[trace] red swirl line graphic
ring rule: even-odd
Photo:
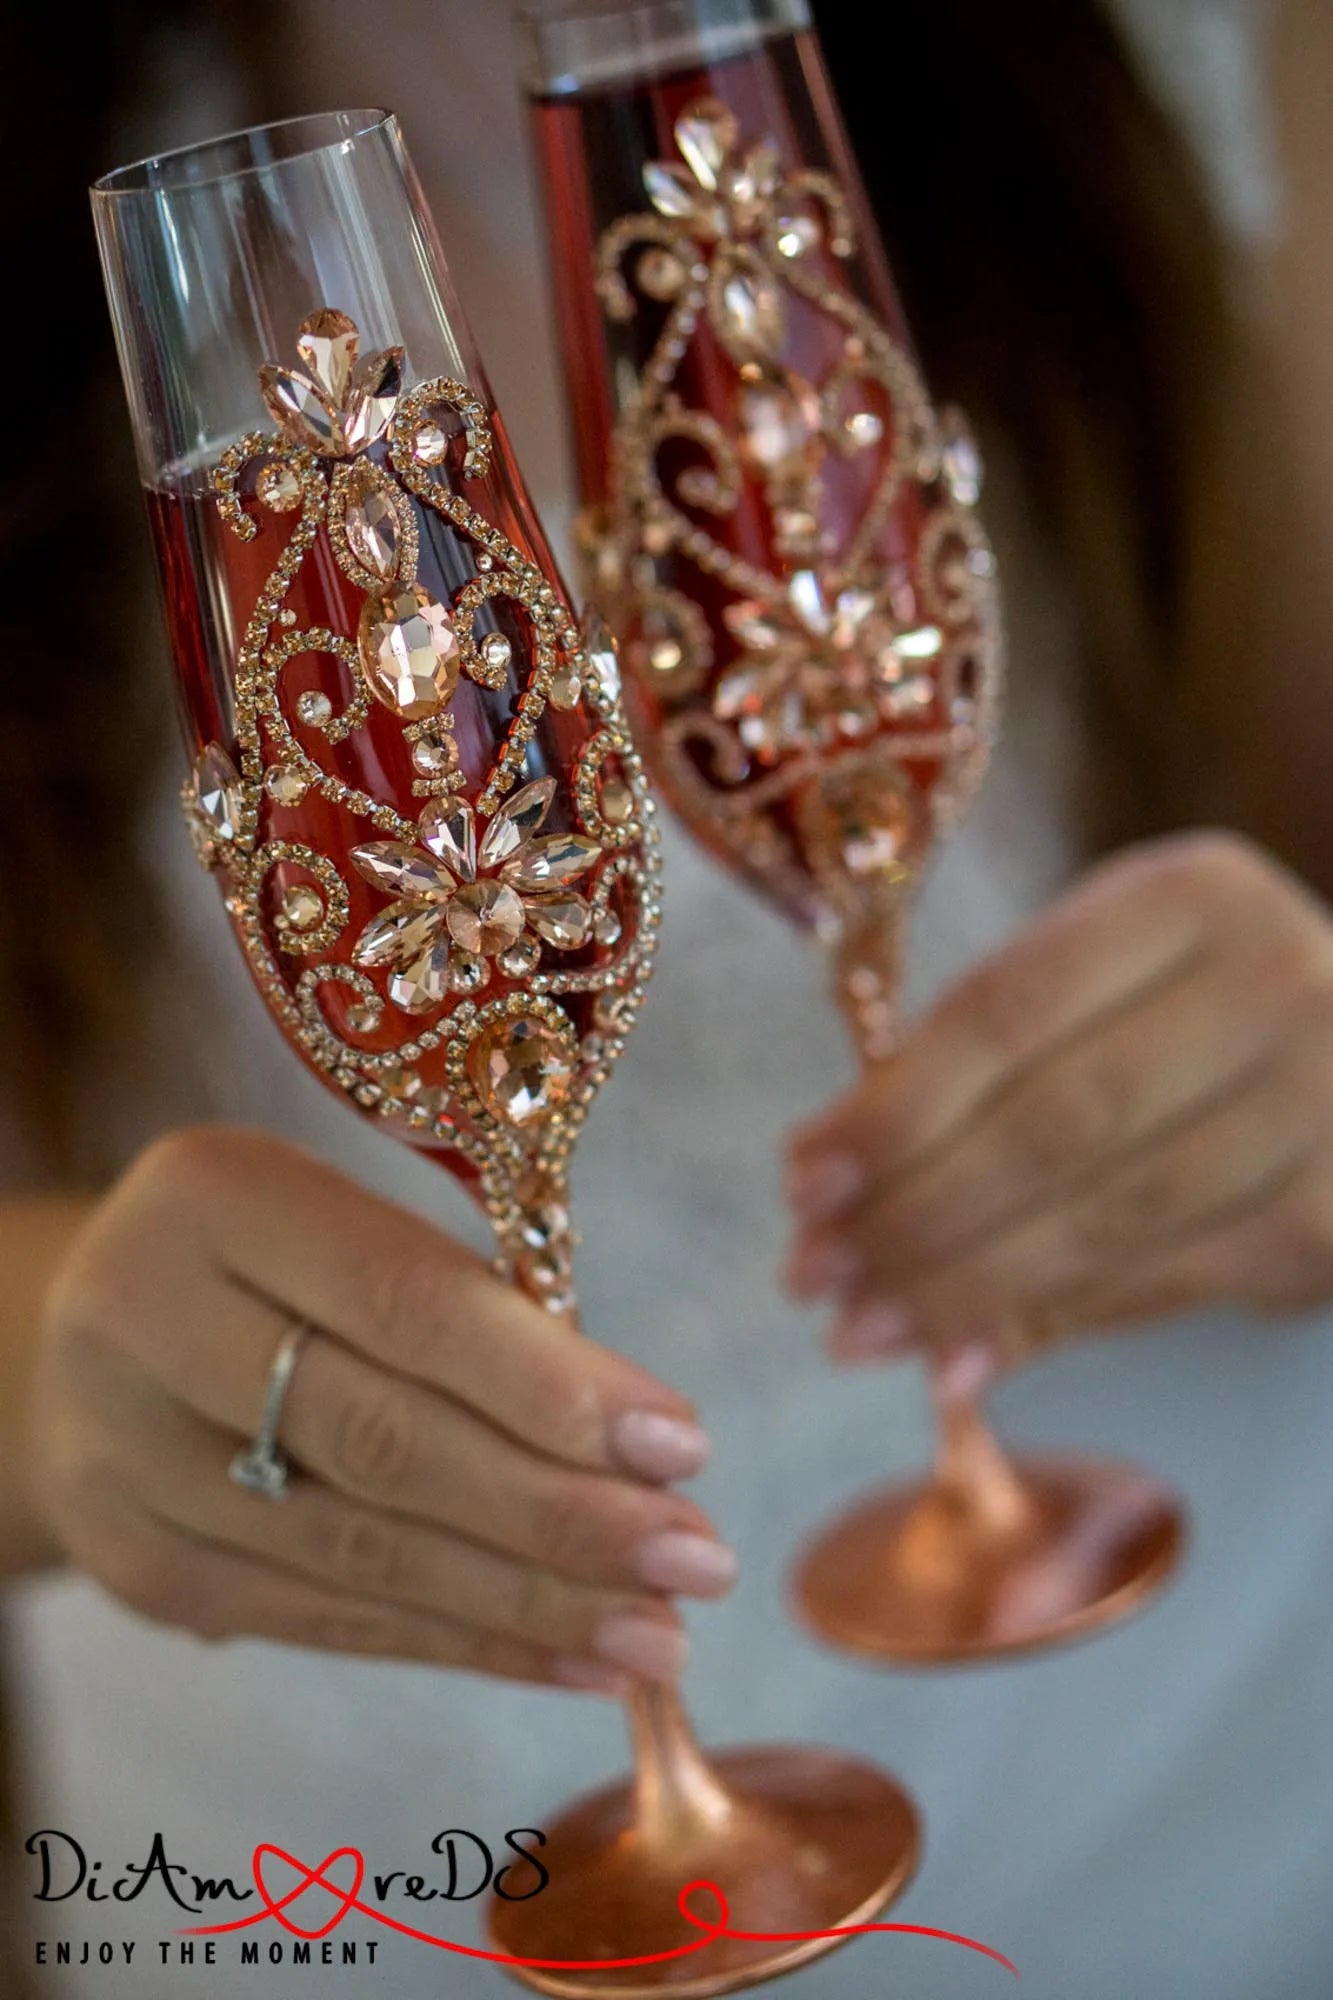
[[[364,1855],[350,1845],[333,1851],[314,1870],[272,1843],[260,1843],[252,1857],[252,1874],[264,1908],[231,1922],[182,1930],[180,1936],[207,1937],[243,1931],[273,1919],[293,1937],[310,1942],[323,1940],[353,1912],[386,1929],[427,1946],[499,1965],[570,1971],[633,1968],[670,1962],[697,1954],[719,1940],[772,1943],[789,1943],[887,1933],[917,1936],[951,1943],[985,1956],[1019,1978],[1017,1967],[1001,1952],[967,1936],[932,1927],[898,1923],[867,1923],[822,1930],[772,1933],[732,1930],[728,1902],[719,1885],[703,1879],[686,1884],[676,1900],[682,1919],[700,1935],[673,1949],[637,1957],[578,1960],[523,1958],[471,1947],[414,1928],[359,1900],[365,1873]],[[323,1890],[336,1904],[333,1915],[320,1927],[307,1930],[288,1915],[289,1907],[313,1890]],[[296,1875],[295,1886],[275,1899],[263,1876],[267,1860],[276,1861]],[[717,1915],[710,1920],[691,1908],[692,1899],[704,1891],[716,1902]],[[346,1887],[330,1878],[330,1871],[346,1860],[352,1863],[351,1881]]]

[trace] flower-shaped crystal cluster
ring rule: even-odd
[[[760,763],[775,763],[784,755],[830,747],[842,740],[866,740],[884,723],[919,721],[934,707],[937,691],[934,669],[944,643],[939,628],[929,625],[904,630],[880,594],[848,586],[829,596],[815,570],[801,570],[791,578],[785,602],[772,606],[751,600],[732,605],[724,613],[726,625],[745,651],[718,681],[713,700],[714,715],[734,724],[744,746]]]
[[[659,215],[684,224],[699,241],[743,240],[756,234],[770,219],[772,204],[782,182],[781,162],[776,147],[766,139],[742,151],[738,121],[727,107],[715,99],[702,99],[691,105],[675,123],[674,137],[685,166],[651,161],[643,169],[646,192]]]
[[[441,800],[422,813],[420,847],[393,841],[368,843],[352,851],[362,877],[397,900],[367,925],[353,950],[356,963],[365,969],[388,969],[390,998],[405,1011],[421,1014],[441,1004],[449,990],[475,990],[486,983],[492,958],[509,977],[522,978],[534,970],[543,943],[569,951],[587,943],[593,931],[593,906],[572,887],[598,860],[602,851],[597,842],[572,832],[539,837],[557,786],[550,776],[527,785],[493,815],[479,843],[475,810],[467,801]]]
[[[358,328],[346,314],[324,307],[302,320],[295,345],[309,373],[267,363],[260,371],[260,385],[267,408],[289,440],[320,455],[351,458],[383,439],[394,417],[402,390],[403,349],[394,347],[361,357]]]

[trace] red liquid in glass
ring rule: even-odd
[[[175,663],[184,732],[191,761],[208,744],[218,743],[239,766],[234,689],[237,659],[256,603],[290,538],[299,514],[275,514],[253,499],[253,470],[241,479],[245,510],[258,532],[244,543],[224,521],[207,467],[146,494]],[[320,691],[340,715],[357,689],[357,672],[328,652],[298,652],[284,665],[278,683],[283,711],[295,741],[323,770],[411,820],[430,802],[413,791],[416,771],[401,717],[373,701],[365,720],[339,743],[299,719],[300,694]],[[349,891],[349,919],[330,950],[303,956],[283,953],[276,915],[282,892],[310,877],[298,864],[280,863],[267,875],[262,902],[265,935],[290,991],[308,966],[353,964],[352,948],[367,922],[387,908],[386,897],[363,880],[351,858],[352,848],[387,836],[367,819],[324,797],[313,784],[295,806],[261,793],[258,840],[306,844],[334,862]],[[490,691],[461,676],[449,706],[464,784],[456,796],[475,800],[484,787],[526,681],[532,639],[525,611],[509,600],[494,599],[478,619],[477,638],[498,629],[511,641],[513,661],[506,687]],[[273,627],[273,637],[320,626],[355,642],[364,593],[339,569],[322,526],[282,600],[294,619]],[[492,416],[497,441],[492,470],[485,483],[464,482],[467,500],[555,583],[555,564],[518,486],[502,425]],[[602,726],[584,705],[569,713],[548,706],[529,747],[521,784],[551,773],[562,779],[541,832],[557,833],[574,824],[565,778],[579,750]],[[476,547],[465,534],[424,506],[416,505],[421,550],[416,580],[445,605],[477,574]],[[378,1029],[352,1033],[346,1016],[358,995],[331,980],[321,988],[323,1015],[334,1032],[369,1054],[393,1050],[424,1026],[439,1027],[453,998],[436,1014],[410,1018],[386,1004]],[[559,1001],[581,1032],[591,1025],[591,997],[573,992]],[[413,1062],[425,1084],[444,1080],[439,1050]],[[477,1004],[503,996],[515,986],[495,966]],[[559,954],[561,970],[599,961],[598,946]],[[291,1033],[292,1046],[326,1084],[330,1079]],[[473,1171],[451,1150],[446,1164],[469,1180]],[[395,1127],[400,1135],[429,1148],[430,1135]],[[277,748],[265,739],[264,766],[282,763]]]
[[[778,35],[747,55],[618,86],[600,86],[534,101],[532,110],[537,158],[549,216],[551,270],[582,497],[594,509],[609,499],[615,426],[661,333],[670,306],[644,298],[634,281],[634,250],[622,265],[637,308],[628,322],[608,318],[593,284],[598,247],[606,228],[623,217],[650,212],[642,174],[646,162],[681,162],[672,131],[683,110],[703,98],[719,99],[739,121],[742,151],[762,139],[775,145],[785,174],[815,169],[837,181],[849,206],[856,237],[855,254],[841,259],[824,242],[805,256],[829,284],[854,296],[909,353],[905,324],[876,227],[847,141],[813,33]],[[818,518],[833,567],[859,521],[892,449],[894,410],[878,388],[858,400],[882,421],[879,448],[852,458],[826,453]],[[680,708],[654,686],[633,621],[608,593],[625,643],[633,712],[658,781],[701,838],[733,866],[738,862],[693,798],[682,797],[654,751],[662,719]],[[895,610],[905,626],[924,616],[915,598],[913,568],[926,508],[919,485],[906,480],[870,551],[874,587],[892,589]],[[732,553],[779,577],[803,566],[775,551],[772,514],[760,476],[748,472],[736,510],[720,518],[685,506],[682,510]],[[673,380],[686,409],[707,411],[735,438],[738,370],[703,317]],[[676,549],[658,560],[657,580],[684,593],[706,616],[714,649],[714,672],[693,701],[706,708],[710,690],[742,650],[721,619],[736,594]],[[845,327],[790,293],[780,364],[813,385],[824,381],[844,357]],[[756,887],[778,896],[791,915],[809,921],[819,905],[789,874],[781,884],[756,874]],[[705,462],[702,452],[671,442],[659,459],[665,485],[688,464]],[[923,796],[939,778],[939,760],[924,758],[911,773]],[[793,828],[789,801],[768,809],[787,834]]]

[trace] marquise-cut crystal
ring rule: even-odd
[[[529,901],[526,914],[532,929],[544,940],[562,949],[574,949],[586,943],[590,934],[592,914],[589,904],[581,895],[572,894],[562,897]]]
[[[442,932],[442,909],[436,905],[424,905],[402,902],[392,906],[372,921],[361,934],[353,950],[353,958],[359,966],[372,969],[392,965],[399,966],[410,962],[427,948]]]
[[[649,162],[643,168],[644,185],[648,196],[659,213],[671,219],[682,220],[694,217],[699,202],[698,190],[682,169],[657,162]]]
[[[341,423],[327,397],[302,373],[267,363],[258,371],[261,393],[268,409],[287,436],[321,455],[342,454],[344,448]]]
[[[720,297],[724,326],[735,346],[759,354],[770,354],[782,338],[783,314],[781,297],[775,285],[764,276],[761,267],[735,263],[723,281]]]
[[[706,98],[690,104],[674,126],[674,136],[678,148],[700,186],[711,192],[717,188],[721,172],[729,154],[735,150],[739,139],[739,128],[734,114],[717,99]]]
[[[386,841],[363,844],[353,849],[351,858],[361,875],[377,888],[392,895],[425,901],[447,897],[455,887],[454,879],[448,870],[429,854],[400,842]]]
[[[448,938],[440,937],[429,944],[421,954],[393,972],[389,982],[389,993],[395,1004],[410,1014],[428,1011],[442,1003],[447,990],[450,948]]]
[[[556,789],[556,779],[549,776],[535,781],[516,792],[496,814],[489,824],[480,849],[480,863],[483,868],[494,868],[511,859],[525,842],[538,832],[545,820]]]
[[[590,666],[595,674],[599,688],[607,701],[612,702],[619,700],[621,688],[619,664],[615,641],[605,620],[593,606],[585,612],[583,623],[583,639]]]
[[[241,804],[241,781],[235,766],[220,745],[215,743],[207,746],[198,759],[195,769],[195,796],[197,811],[209,834],[218,841],[229,842],[237,837]]]
[[[367,570],[387,583],[395,578],[399,565],[401,526],[391,482],[369,461],[360,461],[351,475],[352,490],[345,509],[344,518],[347,541],[356,560]]]
[[[336,408],[341,406],[346,397],[359,350],[359,336],[354,322],[340,311],[325,308],[312,313],[301,323],[296,340],[297,350],[318,384]]]
[[[358,453],[383,438],[395,414],[402,387],[403,349],[393,348],[366,357],[356,369],[345,408],[344,426],[347,450]]]
[[[450,935],[463,950],[482,956],[493,955],[515,943],[525,928],[525,913],[523,901],[513,888],[499,881],[483,880],[463,886],[452,896],[447,908],[447,922]]]
[[[504,1122],[521,1127],[545,1117],[568,1102],[575,1076],[574,1065],[562,1039],[543,1019],[525,1016],[495,1023],[478,1037],[468,1054],[469,1075],[485,1107]]]
[[[475,815],[470,803],[443,799],[427,807],[420,816],[419,827],[423,844],[464,882],[473,881],[476,870],[476,834]]]
[[[505,879],[522,891],[539,893],[567,886],[585,872],[602,852],[599,844],[586,836],[567,833],[549,836],[529,843],[504,869]]]
[[[456,635],[449,611],[418,584],[367,598],[361,614],[358,636],[359,657],[367,683],[378,700],[405,719],[420,720],[434,713],[450,699],[458,682],[460,659]]]

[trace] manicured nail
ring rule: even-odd
[[[737,1555],[723,1543],[701,1535],[679,1531],[664,1531],[644,1539],[637,1551],[636,1568],[639,1579],[651,1589],[706,1598],[719,1598],[730,1589],[738,1573]]]
[[[829,1352],[837,1359],[851,1361],[868,1360],[909,1353],[914,1346],[914,1323],[908,1309],[892,1301],[871,1300],[849,1311],[833,1327],[829,1336]]]
[[[940,1391],[947,1400],[966,1400],[982,1394],[998,1377],[1001,1371],[1000,1357],[993,1345],[974,1340],[952,1349],[938,1365],[937,1382]]]
[[[596,1633],[594,1651],[600,1659],[640,1679],[672,1683],[680,1677],[688,1651],[688,1642],[683,1631],[677,1627],[632,1613],[615,1613],[603,1620]]]
[[[632,1677],[622,1670],[594,1661],[576,1658],[562,1658],[555,1661],[552,1667],[553,1678],[560,1684],[569,1688],[622,1700],[627,1698],[632,1690]]]
[[[798,1243],[787,1265],[787,1287],[796,1298],[812,1298],[847,1291],[861,1274],[861,1257],[852,1246],[838,1239],[826,1237],[804,1237]]]
[[[707,1435],[696,1423],[653,1411],[634,1410],[622,1414],[611,1425],[611,1443],[615,1455],[627,1470],[652,1481],[665,1482],[692,1477],[704,1468],[712,1451]]]
[[[786,1176],[786,1191],[789,1204],[798,1215],[809,1221],[824,1221],[846,1211],[862,1192],[865,1184],[865,1172],[860,1160],[852,1153],[801,1155],[790,1162]]]

